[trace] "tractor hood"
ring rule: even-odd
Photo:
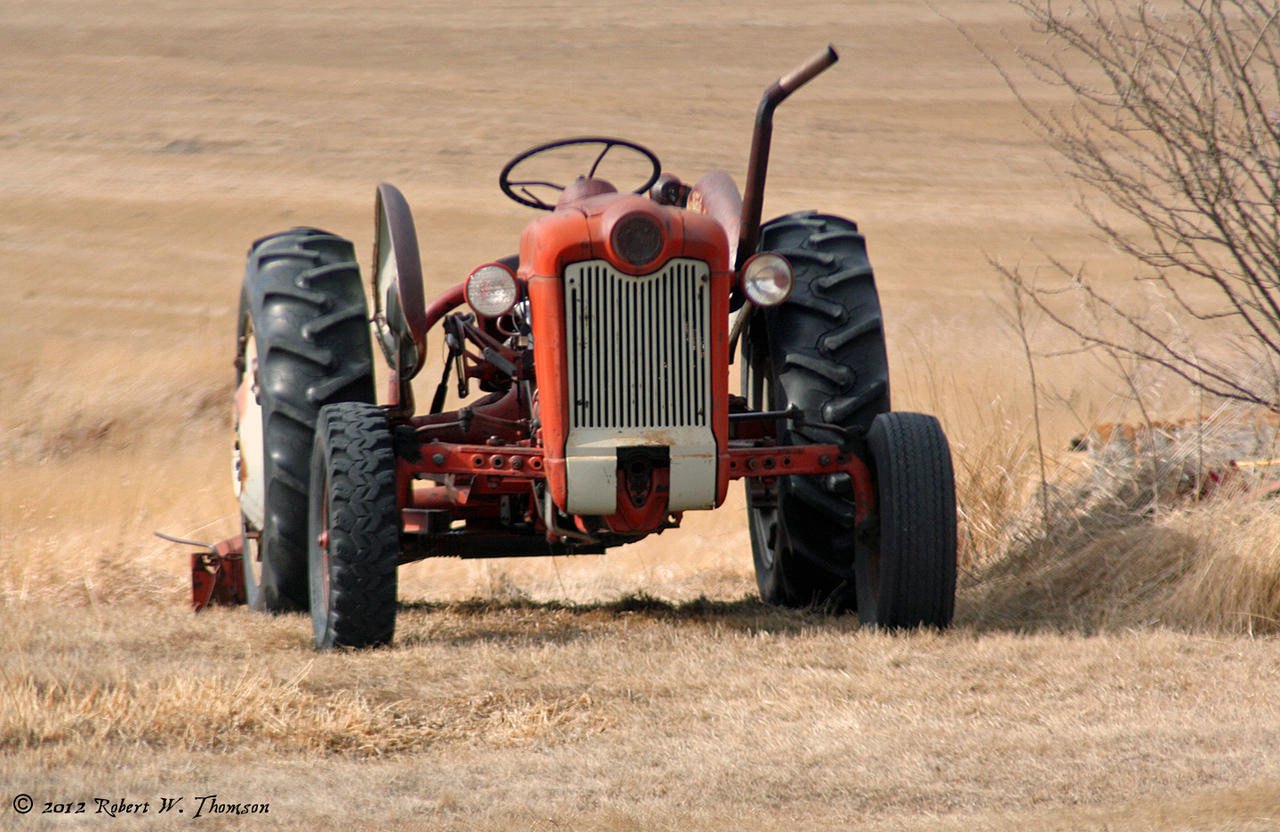
[[[706,214],[658,204],[646,197],[612,192],[598,192],[569,202],[525,226],[520,245],[520,276],[526,280],[532,277],[559,277],[569,263],[596,259],[605,260],[624,274],[639,275],[651,273],[672,258],[681,257],[705,261],[713,272],[729,271],[729,242],[722,226]]]

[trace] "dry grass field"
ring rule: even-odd
[[[1124,281],[1128,266],[1098,244],[1002,80],[937,11],[941,10],[1006,60],[1012,43],[1035,44],[1016,8],[983,0],[743,3],[262,2],[3,0],[0,15],[0,830],[108,828],[453,829],[1272,830],[1280,824],[1280,519],[1268,503],[1226,498],[1107,523],[1099,512],[1061,517],[1048,539],[1037,538],[1035,441],[1024,361],[990,257],[1034,269],[1048,251],[1087,261],[1099,281]],[[475,264],[512,252],[528,213],[501,197],[495,182],[504,159],[532,144],[570,134],[620,134],[655,148],[667,169],[690,179],[721,166],[742,180],[754,103],[768,82],[830,40],[843,61],[778,111],[766,215],[814,207],[856,218],[868,237],[888,322],[897,407],[938,413],[953,441],[963,512],[964,572],[953,631],[890,636],[862,630],[850,618],[776,610],[756,603],[741,499],[657,539],[603,558],[423,563],[403,568],[396,646],[371,653],[315,654],[306,618],[187,610],[187,551],[151,537],[153,529],[214,541],[236,528],[228,458],[234,315],[245,249],[255,237],[300,223],[322,226],[371,251],[374,184],[398,184],[415,211],[431,291],[453,284]],[[1064,483],[1082,463],[1059,451],[1090,421],[1129,417],[1115,383],[1084,358],[1042,361],[1050,467]],[[1166,419],[1186,416],[1196,405],[1151,381],[1152,403]],[[145,816],[100,813],[94,799],[150,804]],[[214,811],[216,804],[269,804],[269,813],[246,818]],[[43,814],[44,804],[85,801],[85,814]],[[36,801],[30,815],[13,811],[19,793]],[[161,797],[183,801],[160,815]]]

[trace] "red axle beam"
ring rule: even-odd
[[[786,475],[813,475],[846,473],[850,476],[857,521],[863,522],[875,510],[875,491],[870,471],[860,458],[836,445],[737,447],[732,444],[719,458],[730,480],[745,478],[768,478]],[[516,445],[488,446],[434,442],[421,445],[421,458],[416,461],[400,460],[400,475],[406,481],[416,476],[438,476],[447,475],[488,478],[486,491],[503,494],[502,480],[526,482],[545,478],[543,449]],[[446,506],[439,504],[439,493],[433,490],[432,508]],[[413,490],[406,488],[404,496],[408,499]]]

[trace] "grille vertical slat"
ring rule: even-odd
[[[575,291],[568,293],[567,304],[568,316],[572,319],[582,320],[585,313],[582,302],[582,296],[580,292]],[[585,368],[579,365],[574,365],[572,369],[572,381],[573,389],[578,390],[584,389],[582,374]],[[570,404],[576,418],[580,418],[584,411],[584,405],[580,400],[570,398]]]
[[[690,325],[692,319],[691,310],[695,300],[683,293],[680,299],[680,328],[683,329]],[[680,361],[681,387],[691,387],[696,369],[689,361]],[[681,425],[689,425],[694,409],[694,400],[686,399],[680,403]]]
[[[699,389],[710,389],[709,355],[705,342],[701,347],[701,359],[693,364],[697,377],[697,385]],[[694,299],[695,311],[697,320],[702,320],[709,317],[709,310],[708,297],[701,294],[695,294]],[[691,403],[695,409],[694,420],[700,424],[709,423],[710,418],[709,409],[706,402],[701,400]]]
[[[617,328],[616,311],[618,307],[617,287],[611,282],[600,283],[599,274],[593,274],[593,287],[602,287],[604,291],[593,292],[597,322],[606,322],[610,328]],[[611,390],[606,383],[604,362],[591,362],[594,368],[593,385],[590,390],[601,397],[601,405],[607,409],[603,412],[615,412],[619,401],[619,393],[615,390]],[[591,410],[584,410],[583,418],[584,422]]]
[[[672,316],[675,321],[677,333],[688,327],[688,317],[687,310],[690,300],[682,290],[677,295],[672,306]],[[688,389],[690,367],[685,360],[679,360],[685,356],[678,355],[674,370],[673,379],[678,389]],[[682,427],[688,423],[688,412],[689,404],[688,400],[678,400],[673,410],[674,424]],[[683,289],[683,281],[677,270],[674,286]]]
[[[573,264],[566,269],[565,298],[571,428],[650,428],[708,426],[710,419],[710,279],[706,263],[676,259],[655,274],[636,277],[626,275],[599,261]]]

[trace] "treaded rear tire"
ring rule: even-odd
[[[394,636],[400,532],[393,436],[383,409],[362,403],[343,403],[325,407],[320,414],[311,463],[309,529],[310,606],[317,649],[339,647],[365,648],[389,644]]]
[[[808,422],[838,425],[856,435],[865,432],[877,415],[890,407],[888,369],[879,300],[863,237],[852,220],[804,211],[775,219],[762,227],[760,250],[782,253],[795,267],[795,286],[788,300],[775,307],[758,310],[743,340],[743,392],[753,409],[783,410],[794,404],[804,410]],[[747,489],[753,557],[761,599],[769,603],[795,607],[821,605],[838,612],[856,608],[853,567],[856,515],[848,475],[779,477],[773,495],[748,482]],[[779,440],[782,444],[839,443],[844,438],[835,432],[810,425],[792,430],[781,424]]]
[[[859,615],[863,623],[888,629],[903,629],[924,626],[944,628],[950,624],[954,611],[956,576],[957,529],[953,471],[948,442],[936,418],[925,414],[897,412],[882,415],[875,420],[867,437],[873,470],[878,486],[878,525],[873,534],[859,544],[855,560]]]
[[[257,240],[249,251],[240,302],[237,339],[237,384],[245,372],[246,340],[255,340],[257,363],[255,385],[261,410],[264,459],[245,462],[260,465],[264,482],[264,515],[261,530],[242,517],[246,532],[259,532],[257,542],[247,535],[244,565],[247,600],[253,609],[275,612],[306,609],[308,604],[306,532],[310,459],[317,415],[324,405],[342,401],[374,402],[374,379],[367,307],[351,242],[315,228],[297,228]]]

